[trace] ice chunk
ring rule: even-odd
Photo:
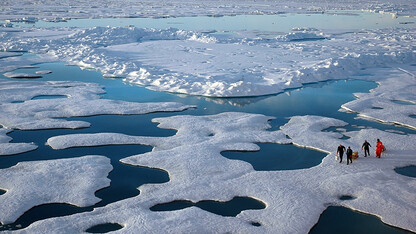
[[[10,78],[41,78],[42,76],[35,74],[24,73],[20,73],[6,72],[8,73],[4,73],[3,75]]]
[[[53,72],[49,70],[42,70],[40,71],[36,71],[36,74],[49,74]]]
[[[5,224],[14,222],[19,216],[29,209],[35,206],[48,203],[66,203],[78,206],[90,206],[100,201],[100,199],[94,196],[94,192],[110,185],[110,180],[106,178],[112,167],[108,158],[101,156],[86,156],[77,158],[62,159],[42,161],[20,162],[15,166],[5,169],[0,169],[0,188],[7,192],[0,196],[0,222]]]
[[[322,40],[328,38],[322,33],[309,32],[312,30],[294,30],[295,32],[290,33],[283,36],[276,37],[276,39],[286,41],[299,41],[318,40]]]

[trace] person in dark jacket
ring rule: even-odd
[[[363,157],[367,157],[367,153],[369,157],[370,155],[369,147],[371,147],[370,143],[368,143],[365,139],[365,141],[362,146],[362,150],[364,149],[365,156]]]
[[[352,156],[353,152],[351,148],[348,146],[348,148],[346,152],[347,160],[347,165],[350,163],[348,162],[352,163]]]
[[[343,156],[345,149],[345,147],[344,146],[340,144],[337,149],[337,154],[340,158],[340,163],[342,162]]]

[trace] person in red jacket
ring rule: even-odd
[[[376,157],[380,158],[381,157],[381,153],[384,151],[384,147],[382,143],[379,139],[377,139],[376,152]]]

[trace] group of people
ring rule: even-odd
[[[347,165],[349,165],[349,163],[352,163],[353,152],[349,145],[347,149],[341,144],[338,146],[337,153],[337,159],[339,155],[340,162],[341,164],[343,157],[344,151],[346,150],[347,161]],[[385,148],[381,141],[378,138],[377,140],[376,151],[375,151],[377,159],[378,158],[380,158],[383,151],[385,151]],[[368,141],[366,139],[362,146],[362,150],[364,150],[364,157],[370,156],[370,153],[369,148],[372,147]]]

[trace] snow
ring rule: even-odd
[[[176,136],[161,138],[145,138],[107,133],[58,136],[48,140],[49,144],[57,150],[69,147],[102,145],[111,141],[115,144],[150,144],[154,146],[154,151],[121,159],[123,163],[167,170],[171,181],[161,184],[146,184],[139,187],[140,192],[139,196],[116,202],[90,212],[38,221],[27,228],[23,232],[47,232],[51,230],[59,230],[63,232],[81,232],[95,225],[105,223],[120,223],[123,227],[118,233],[135,232],[140,231],[146,233],[157,231],[184,232],[252,232],[273,233],[277,231],[285,233],[307,233],[316,222],[322,212],[330,205],[342,205],[362,212],[374,214],[382,218],[382,222],[409,230],[416,231],[414,212],[416,205],[416,181],[412,178],[397,174],[393,168],[416,164],[413,153],[416,149],[414,145],[407,143],[416,141],[415,135],[400,135],[373,129],[367,129],[342,133],[352,138],[343,141],[340,133],[322,132],[330,126],[341,127],[347,125],[344,121],[318,116],[295,116],[278,131],[267,131],[269,117],[257,114],[235,113],[231,112],[208,116],[176,116],[154,119],[161,128],[178,129]],[[284,171],[255,171],[250,164],[239,160],[230,160],[221,156],[220,152],[226,150],[258,150],[257,142],[292,143],[302,147],[318,149],[328,153],[320,165],[308,169]],[[222,217],[194,207],[181,210],[165,212],[153,212],[148,209],[154,205],[179,200],[199,201],[204,200],[229,201],[235,196],[248,196],[259,200],[268,205],[262,210],[247,210],[234,217]],[[388,149],[380,159],[373,157],[361,157],[349,165],[341,164],[334,160],[336,146],[340,143],[357,151],[365,139],[372,143],[379,137]],[[356,198],[352,200],[339,200],[341,195],[352,195]],[[253,221],[261,223],[261,227],[255,227],[249,224]]]
[[[83,207],[93,205],[101,200],[94,196],[94,192],[110,185],[110,180],[106,178],[112,167],[108,158],[101,156],[85,156],[77,158],[62,159],[42,161],[20,162],[15,166],[5,169],[0,169],[0,188],[7,192],[0,196],[0,203],[2,204],[0,210],[0,222],[4,224],[13,222],[26,211],[35,206],[50,203],[66,203]]]

